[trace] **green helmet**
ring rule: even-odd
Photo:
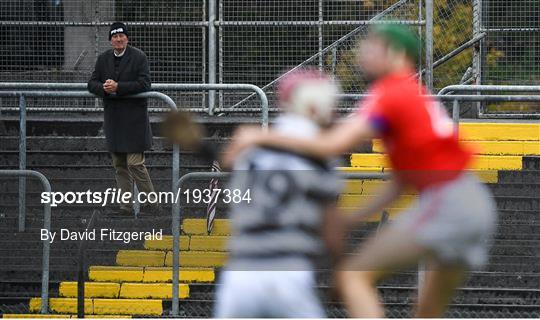
[[[387,41],[392,48],[398,50],[403,51],[416,62],[420,58],[421,43],[415,33],[413,32],[406,26],[393,23],[376,24],[371,28],[371,32]]]

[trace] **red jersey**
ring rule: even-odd
[[[438,101],[426,96],[427,90],[423,87],[419,91],[419,84],[410,73],[403,72],[389,75],[377,81],[370,89],[371,96],[361,103],[358,112],[361,117],[365,117],[371,124],[381,138],[388,154],[393,169],[399,178],[404,182],[412,185],[421,190],[437,183],[454,179],[464,170],[471,159],[473,153],[461,144],[454,132],[452,121]]]

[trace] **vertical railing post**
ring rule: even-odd
[[[323,20],[323,0],[319,0],[318,7],[318,51],[319,57],[318,62],[319,70],[322,71],[323,69],[323,53],[322,55],[323,47],[323,24],[322,26]]]
[[[140,213],[141,207],[141,205],[138,200],[139,200],[139,195],[138,197],[139,191],[136,183],[137,182],[133,183],[133,187],[131,191],[133,196],[131,200],[133,204],[133,212],[136,218],[138,218]]]
[[[481,58],[481,47],[483,40],[481,40],[474,46],[473,59],[473,67],[474,73],[476,80],[476,84],[479,85],[481,84],[481,71],[482,67]],[[473,7],[473,39],[480,35],[481,31],[481,10],[482,12],[481,4],[481,0],[474,0]]]
[[[47,314],[49,305],[48,301],[49,295],[49,283],[50,261],[50,241],[46,240],[43,243],[42,268],[42,281],[41,304],[41,314]],[[44,229],[50,232],[51,228],[51,203],[45,203],[44,214]],[[51,188],[50,183],[45,176],[39,174],[45,191],[51,193]]]
[[[206,83],[207,79],[206,78],[206,68],[207,56],[206,52],[207,48],[206,49],[207,37],[207,26],[202,28],[201,29],[201,83]],[[207,0],[202,0],[202,12],[201,21],[207,21]],[[206,96],[205,92],[202,92],[201,97],[201,105],[203,108],[206,104]]]
[[[172,224],[173,246],[172,285],[172,317],[179,317],[179,303],[178,299],[179,295],[179,248],[180,226],[180,203],[174,201],[172,205]],[[178,188],[179,174],[179,146],[173,143],[173,152],[172,187],[173,193],[179,192]]]
[[[337,49],[334,47],[331,52],[332,52],[331,72],[331,73],[334,77],[336,75],[337,57]]]
[[[483,57],[484,38],[474,46],[473,57],[473,69],[475,80],[475,85],[482,85],[482,72],[483,74],[482,66],[483,62],[482,55]],[[473,9],[473,38],[479,36],[482,31],[482,0],[474,0]],[[481,113],[483,106],[482,102],[476,102],[477,114]]]
[[[27,147],[26,140],[26,100],[25,96],[21,94],[19,97],[19,170],[26,170],[26,151]],[[19,176],[19,209],[18,232],[25,232],[25,224],[26,202],[26,176]]]
[[[425,81],[426,85],[431,92],[433,92],[433,0],[426,0],[425,3],[426,11],[425,9],[426,21],[425,51],[426,74]]]
[[[208,0],[208,84],[216,84],[216,24],[215,26],[216,18],[216,0]],[[211,89],[208,93],[208,110],[210,115],[214,115],[215,101],[215,91]]]
[[[422,83],[423,79],[423,75],[422,68],[423,70],[422,59],[422,49],[423,51],[422,45],[423,41],[424,41],[422,33],[422,25],[418,25],[418,33],[420,42],[419,47],[420,45],[419,51],[420,53],[418,61],[418,67],[419,83]],[[418,19],[419,21],[423,20],[423,0],[419,0],[418,5]],[[421,88],[418,89],[421,90]]]
[[[223,77],[224,72],[223,59],[223,27],[220,26],[217,31],[218,33],[218,83],[221,84],[224,82]],[[218,0],[218,20],[220,23],[224,20],[223,11],[223,0]],[[219,91],[219,107],[222,111],[224,104],[224,100],[223,91]]]
[[[452,117],[454,124],[454,132],[457,137],[459,133],[459,126],[460,112],[460,108],[459,101],[460,100],[456,99],[454,101],[453,99]]]

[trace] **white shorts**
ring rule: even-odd
[[[313,271],[222,271],[220,285],[216,292],[215,318],[261,318],[265,317],[278,318],[324,318],[326,315],[316,291],[314,275]]]
[[[464,265],[473,268],[483,267],[487,262],[491,240],[496,228],[496,208],[490,192],[473,174],[465,173],[454,180],[422,191],[418,200],[413,206],[397,218],[392,226],[404,229],[414,234],[418,243],[432,250],[438,259],[442,262]]]

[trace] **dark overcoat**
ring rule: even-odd
[[[120,153],[140,153],[150,149],[152,144],[152,136],[147,107],[147,99],[132,98],[114,99],[114,95],[121,96],[130,95],[150,90],[151,84],[147,57],[144,52],[132,46],[128,46],[122,58],[117,72],[115,72],[113,48],[108,50],[98,56],[91,78],[88,82],[88,90],[93,93],[103,98],[104,110],[104,127],[108,151]],[[117,94],[107,94],[102,87],[107,78],[118,82]]]

